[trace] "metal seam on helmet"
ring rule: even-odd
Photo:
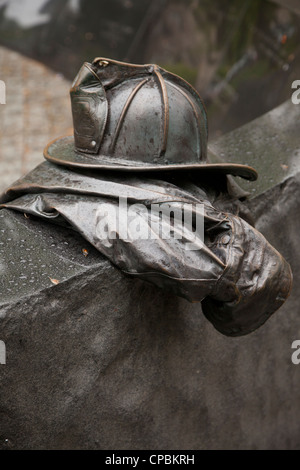
[[[120,132],[125,116],[134,97],[138,91],[145,83],[149,81],[149,78],[147,78],[138,83],[134,89],[132,91],[127,99],[127,100],[124,106],[117,125],[116,128],[115,133],[110,146],[110,152],[112,153],[114,150],[118,136]]]
[[[186,99],[187,99],[191,106],[193,110],[194,116],[195,116],[198,127],[200,134],[200,149],[201,155],[198,156],[200,161],[201,160],[201,156],[206,158],[206,139],[207,141],[206,134],[206,129],[204,129],[203,125],[200,119],[199,118],[195,105],[187,93],[182,89],[173,83],[170,82],[170,85],[177,89]]]
[[[91,73],[92,73],[97,80],[101,82],[100,79],[93,69],[91,67],[89,63],[87,62],[85,62],[84,65],[90,72]]]
[[[138,68],[143,69],[146,67],[151,67],[154,65],[152,64],[134,64],[126,62],[124,62],[108,58],[100,57],[95,57],[92,63],[94,65],[98,64],[103,66],[103,64],[101,64],[101,62],[105,64],[105,66],[110,65],[114,65],[132,68]]]
[[[207,113],[205,105],[205,104],[202,98],[194,87],[184,79],[181,77],[175,74],[170,72],[163,69],[161,69],[166,77],[175,80],[181,82],[180,84],[176,83],[182,87],[192,95],[198,102],[199,100],[199,106],[204,117],[205,127],[205,132],[206,136],[208,136],[208,132]],[[175,83],[172,81],[171,79],[172,83]]]
[[[162,94],[163,110],[163,132],[162,137],[161,148],[159,154],[159,156],[163,155],[166,152],[168,136],[169,122],[169,106],[167,90],[166,86],[165,81],[161,74],[156,66],[154,69],[154,72],[158,78],[161,89]]]

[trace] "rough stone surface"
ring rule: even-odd
[[[264,193],[291,177],[297,174],[300,170],[300,142],[299,135],[300,105],[295,105],[289,100],[268,113],[225,135],[221,138],[211,143],[209,147],[210,152],[220,157],[225,161],[230,161],[236,163],[243,163],[252,166],[258,171],[259,177],[255,183],[240,179],[238,183],[244,190],[248,191],[252,198]]]
[[[297,309],[294,295],[262,328],[248,336],[234,339],[225,337],[215,331],[202,315],[200,306],[164,293],[141,281],[128,279],[84,244],[89,253],[85,258],[82,253],[82,239],[77,235],[54,226],[25,219],[22,214],[7,213],[0,220],[1,230],[15,229],[15,243],[22,233],[24,251],[29,250],[28,261],[36,262],[40,253],[32,253],[32,245],[48,249],[48,256],[39,272],[58,277],[72,258],[72,271],[57,285],[36,275],[36,267],[28,281],[35,278],[35,287],[25,296],[15,296],[10,302],[4,301],[1,306],[0,338],[6,343],[7,363],[1,366],[0,449],[230,449],[299,448],[300,412],[299,370],[291,361],[291,341],[300,335]],[[0,287],[4,293],[15,266]],[[6,249],[9,254],[14,248],[8,244]]]

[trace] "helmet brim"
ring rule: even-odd
[[[110,171],[139,172],[168,171],[186,171],[191,170],[205,172],[215,171],[238,176],[251,181],[255,181],[258,176],[256,170],[249,166],[240,164],[219,162],[215,163],[207,162],[191,164],[172,164],[166,165],[156,164],[152,164],[145,162],[131,161],[121,160],[110,156],[98,155],[89,155],[76,152],[73,135],[69,135],[51,141],[44,149],[44,156],[46,160],[56,164],[73,168],[96,169]]]

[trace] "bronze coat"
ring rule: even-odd
[[[95,173],[80,172],[45,162],[14,184],[1,197],[2,206],[46,219],[50,222],[67,224],[77,231],[125,274],[142,279],[193,302],[201,302],[203,313],[219,332],[229,336],[237,336],[247,334],[261,326],[285,301],[291,289],[292,277],[289,265],[258,231],[242,218],[214,207],[205,188],[184,180],[174,183],[144,175],[125,176],[115,173]],[[181,238],[162,238],[160,230],[178,233],[182,225],[176,217],[164,218],[158,217],[151,209],[152,204],[172,210],[181,210],[184,204],[191,211],[194,227]],[[134,222],[157,237],[143,239],[123,238],[121,232],[125,228],[116,224],[113,215],[117,213],[122,221],[134,203],[140,205],[135,207]],[[196,216],[203,217],[204,229],[204,238],[194,234]],[[195,245],[193,251],[186,248],[191,239]],[[127,203],[120,206],[120,198]]]

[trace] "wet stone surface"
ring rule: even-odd
[[[0,247],[1,273],[0,288],[1,292],[0,305],[32,294],[55,285],[83,272],[90,267],[99,264],[99,262],[108,263],[95,249],[78,234],[72,230],[49,224],[31,217],[28,221],[23,214],[3,209],[0,213]]]
[[[10,238],[2,249],[4,273],[1,286],[0,325],[0,339],[5,342],[7,354],[6,365],[0,365],[0,449],[189,449],[299,449],[300,417],[299,369],[291,363],[291,342],[300,333],[298,295],[300,256],[296,249],[300,222],[289,224],[299,209],[296,203],[287,204],[293,194],[299,202],[300,184],[296,192],[294,185],[276,194],[276,201],[284,201],[285,213],[271,198],[262,200],[264,219],[259,221],[260,228],[292,265],[296,287],[287,301],[260,329],[245,337],[229,338],[219,334],[204,317],[199,303],[190,303],[137,279],[129,279],[89,247],[79,235],[54,225],[23,218],[23,214],[0,210],[0,233]],[[9,284],[10,278],[20,285],[20,273],[28,275],[26,291]],[[282,220],[282,237],[275,236],[278,220]],[[50,281],[49,276],[56,276],[61,282],[56,285]],[[87,257],[82,252],[83,248],[89,251]],[[287,232],[290,244],[285,243]]]
[[[258,173],[258,178],[256,182],[248,182],[238,177],[238,184],[244,189],[250,193],[250,197],[254,197],[265,192],[280,183],[297,174],[300,170],[300,140],[299,136],[300,110],[300,105],[295,105],[289,100],[270,112],[211,143],[209,147],[211,152],[219,156],[225,161],[250,165],[256,169]]]

